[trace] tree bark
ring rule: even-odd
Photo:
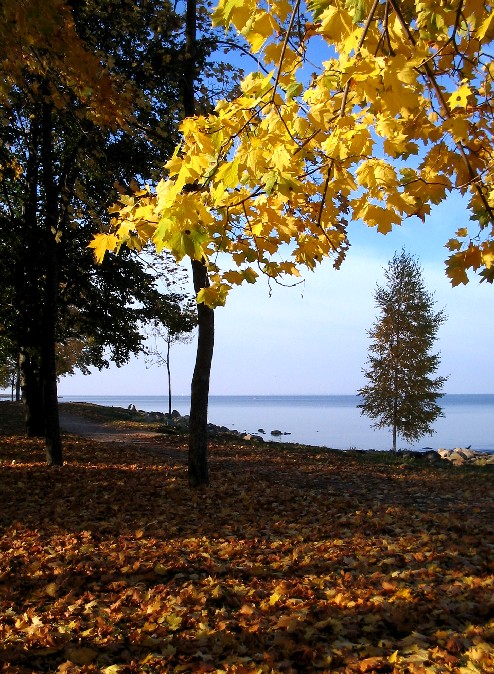
[[[42,386],[40,376],[40,345],[42,330],[40,318],[42,299],[39,288],[40,280],[40,268],[36,261],[43,252],[42,243],[39,236],[38,221],[39,165],[39,147],[41,123],[41,114],[34,114],[30,123],[29,136],[28,157],[26,171],[26,189],[24,197],[22,218],[23,222],[22,228],[26,233],[23,252],[19,251],[15,257],[15,301],[19,319],[17,336],[19,352],[19,381],[24,409],[26,432],[29,437],[43,437],[45,433]]]
[[[42,127],[42,145],[41,150],[43,183],[45,200],[45,264],[46,274],[45,279],[43,321],[41,352],[41,374],[44,408],[46,453],[48,465],[63,466],[63,460],[59,421],[56,364],[56,331],[58,308],[59,265],[56,236],[59,224],[58,211],[58,192],[53,171],[52,109],[47,95],[43,102]]]
[[[171,338],[168,333],[167,344],[167,351],[166,362],[168,385],[168,413],[171,420],[172,408],[172,401],[171,378],[171,369],[170,360],[171,342]]]
[[[191,388],[191,403],[189,427],[189,460],[188,464],[189,478],[189,484],[193,487],[209,484],[208,463],[208,455],[207,418],[210,376],[214,346],[214,311],[210,308],[203,304],[198,304],[198,337],[196,359]],[[194,286],[196,293],[208,285],[207,267],[203,262],[194,260],[192,264]]]
[[[203,304],[198,304],[198,335],[196,359],[191,388],[191,402],[189,428],[188,474],[190,487],[198,487],[209,484],[208,459],[207,418],[210,376],[214,345],[214,311]],[[184,64],[183,104],[185,117],[195,116],[195,105],[196,55],[197,7],[196,0],[187,0],[185,33],[186,49]],[[195,293],[208,286],[208,271],[204,260],[192,260],[192,269]]]
[[[29,437],[43,437],[45,433],[44,413],[43,406],[43,400],[39,368],[36,358],[25,348],[21,348],[19,355],[20,383],[24,408],[24,416],[26,428],[26,432]]]
[[[21,397],[20,374],[20,364],[19,359],[17,362],[16,368],[15,395],[15,401],[20,403]]]

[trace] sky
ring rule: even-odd
[[[384,236],[360,223],[353,223],[348,231],[351,247],[340,271],[334,271],[329,260],[312,272],[305,272],[305,283],[288,289],[274,285],[270,290],[266,279],[260,278],[255,285],[246,285],[232,290],[225,307],[216,310],[216,337],[210,391],[211,395],[355,394],[365,383],[362,371],[367,358],[369,342],[367,333],[377,317],[373,294],[377,284],[384,284],[383,272],[395,252],[403,249],[417,257],[422,267],[426,288],[434,293],[437,310],[444,309],[448,319],[440,329],[435,351],[441,353],[440,375],[449,377],[444,389],[446,393],[494,393],[494,358],[492,352],[492,337],[494,333],[493,286],[479,281],[474,275],[468,285],[452,288],[445,274],[446,242],[459,227],[468,226],[469,217],[462,199],[453,195],[444,203],[434,208],[425,223],[414,217]],[[120,368],[114,367],[86,376],[79,374],[62,378],[59,383],[59,395],[167,395],[166,368],[149,367],[142,356]],[[173,395],[189,395],[196,345],[195,339],[190,345],[174,345],[171,356]],[[252,67],[252,61],[244,56],[241,66],[247,71]],[[321,62],[321,54],[317,50],[312,61]]]
[[[474,275],[468,285],[452,288],[445,274],[444,261],[449,253],[443,246],[458,228],[468,224],[468,214],[458,197],[451,197],[447,202],[435,208],[424,224],[415,217],[385,236],[359,223],[351,225],[349,235],[351,247],[341,269],[336,272],[328,261],[313,272],[306,272],[304,284],[289,288],[274,285],[270,291],[266,279],[260,278],[255,285],[245,285],[232,291],[225,306],[216,310],[216,334],[210,393],[214,395],[354,394],[366,382],[361,371],[367,358],[369,342],[367,332],[378,317],[374,299],[376,284],[384,284],[383,273],[395,251],[405,250],[419,258],[427,290],[434,293],[437,310],[444,309],[448,318],[440,330],[435,350],[441,353],[440,375],[449,377],[443,391],[450,393],[494,393],[494,359],[492,353],[492,337],[494,333],[493,286],[479,281]],[[148,367],[143,359],[136,358],[124,367],[65,377],[59,383],[59,395],[167,395],[165,368]],[[189,345],[174,345],[171,356],[172,390],[175,395],[188,395],[194,363],[196,340]]]
[[[417,257],[422,267],[427,290],[434,293],[437,310],[444,309],[448,319],[441,328],[435,350],[441,353],[440,375],[448,377],[444,390],[449,393],[494,393],[494,359],[492,355],[492,337],[494,333],[493,286],[480,283],[474,276],[468,285],[452,288],[445,274],[445,262],[448,252],[444,245],[459,227],[468,225],[469,215],[460,197],[451,196],[448,201],[435,208],[424,224],[416,217],[384,236],[360,223],[352,223],[349,232],[351,247],[340,271],[335,271],[328,260],[314,272],[306,272],[304,284],[289,289],[274,285],[270,290],[266,279],[259,278],[255,285],[245,285],[232,291],[225,307],[216,310],[216,337],[210,391],[212,395],[354,394],[366,383],[362,371],[366,361],[369,344],[367,333],[378,316],[374,300],[376,284],[384,284],[383,272],[395,252],[403,249]],[[60,395],[167,395],[166,373],[164,368],[148,368],[143,358],[132,360],[127,366],[94,373],[89,376],[76,375],[62,379],[59,386]],[[175,395],[188,395],[194,365],[196,341],[188,345],[175,345],[172,351],[172,390]],[[322,61],[321,44],[317,44],[312,60],[316,64]],[[247,71],[252,68],[252,60],[241,56],[240,65]]]

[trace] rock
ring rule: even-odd
[[[279,430],[272,430],[271,433],[272,436],[281,436],[282,434],[283,433]]]
[[[454,452],[458,453],[459,454],[465,458],[468,459],[474,458],[477,454],[477,453],[469,448],[455,448]]]
[[[258,428],[258,433],[265,434],[265,430],[261,428],[259,430]]]
[[[437,453],[438,453],[441,458],[446,459],[452,454],[452,450],[444,449],[445,448],[440,448]]]
[[[448,460],[456,466],[461,466],[465,464],[465,457],[461,454],[455,450],[452,453],[448,458]]]
[[[429,451],[425,451],[423,454],[423,458],[428,461],[432,463],[441,461],[441,457],[438,452],[434,451],[435,450],[431,450]]]
[[[171,415],[172,419],[177,419],[181,417],[180,413],[176,410],[173,410]]]

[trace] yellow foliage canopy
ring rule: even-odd
[[[469,196],[469,207],[475,224],[470,237],[461,233],[447,244],[452,254],[446,267],[453,284],[468,282],[467,269],[477,270],[490,281],[494,275],[494,237],[493,86],[494,66],[487,55],[494,33],[491,4],[478,0],[461,0],[439,5],[431,0],[351,0],[345,4],[330,0],[312,0],[302,18],[300,0],[276,0],[268,5],[260,1],[220,0],[214,15],[215,24],[235,25],[264,62],[277,66],[269,73],[252,72],[242,83],[240,96],[231,101],[220,101],[211,116],[188,119],[182,125],[183,139],[155,192],[131,196],[117,209],[113,232],[118,240],[100,238],[96,247],[115,250],[136,237],[168,249],[180,260],[184,255],[207,261],[213,285],[199,298],[213,306],[224,302],[231,285],[253,280],[253,266],[272,277],[297,275],[300,265],[310,269],[329,256],[338,267],[347,251],[346,225],[349,220],[360,220],[384,234],[413,214],[422,219],[453,189]],[[325,42],[329,56],[307,84],[305,55],[314,40]],[[229,253],[235,269],[220,269],[216,262],[217,253]]]

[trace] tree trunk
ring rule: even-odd
[[[167,352],[166,361],[168,384],[168,413],[171,420],[172,408],[172,402],[171,379],[171,369],[170,362],[171,340],[168,334],[167,345]]]
[[[52,109],[47,95],[43,102],[42,127],[42,147],[41,151],[43,183],[45,200],[45,266],[46,274],[45,279],[41,355],[41,373],[44,407],[46,452],[48,465],[62,466],[63,462],[59,422],[56,363],[56,330],[58,310],[58,302],[59,266],[56,236],[59,224],[58,211],[58,192],[53,173]]]
[[[15,401],[18,402],[21,400],[21,395],[20,374],[20,362],[18,358],[16,368],[16,372],[15,377],[16,375],[15,392]]]
[[[189,484],[195,487],[209,484],[208,462],[207,418],[210,376],[214,345],[214,311],[210,308],[203,304],[198,304],[198,337],[196,359],[191,388],[191,402],[189,428],[190,437],[189,442]],[[207,267],[204,262],[193,260],[192,265],[194,286],[196,293],[208,285]]]
[[[196,359],[191,388],[191,403],[189,429],[190,433],[188,463],[189,485],[196,487],[209,484],[208,465],[207,418],[210,376],[214,345],[214,311],[203,304],[198,304],[198,337]],[[185,117],[195,116],[195,104],[196,54],[197,8],[196,0],[187,0],[185,33],[186,47],[184,66],[183,104]],[[193,260],[192,267],[194,287],[196,294],[202,289],[208,286],[208,275],[205,261]]]
[[[45,433],[45,429],[43,405],[43,400],[39,368],[35,356],[29,353],[27,349],[21,348],[19,355],[20,383],[24,408],[24,415],[26,428],[26,432],[29,437],[43,437]]]
[[[393,403],[393,426],[392,430],[393,438],[393,452],[396,453],[397,449],[397,437],[398,415],[398,374],[397,365],[395,362],[394,367],[394,389],[393,396],[394,394]]]

